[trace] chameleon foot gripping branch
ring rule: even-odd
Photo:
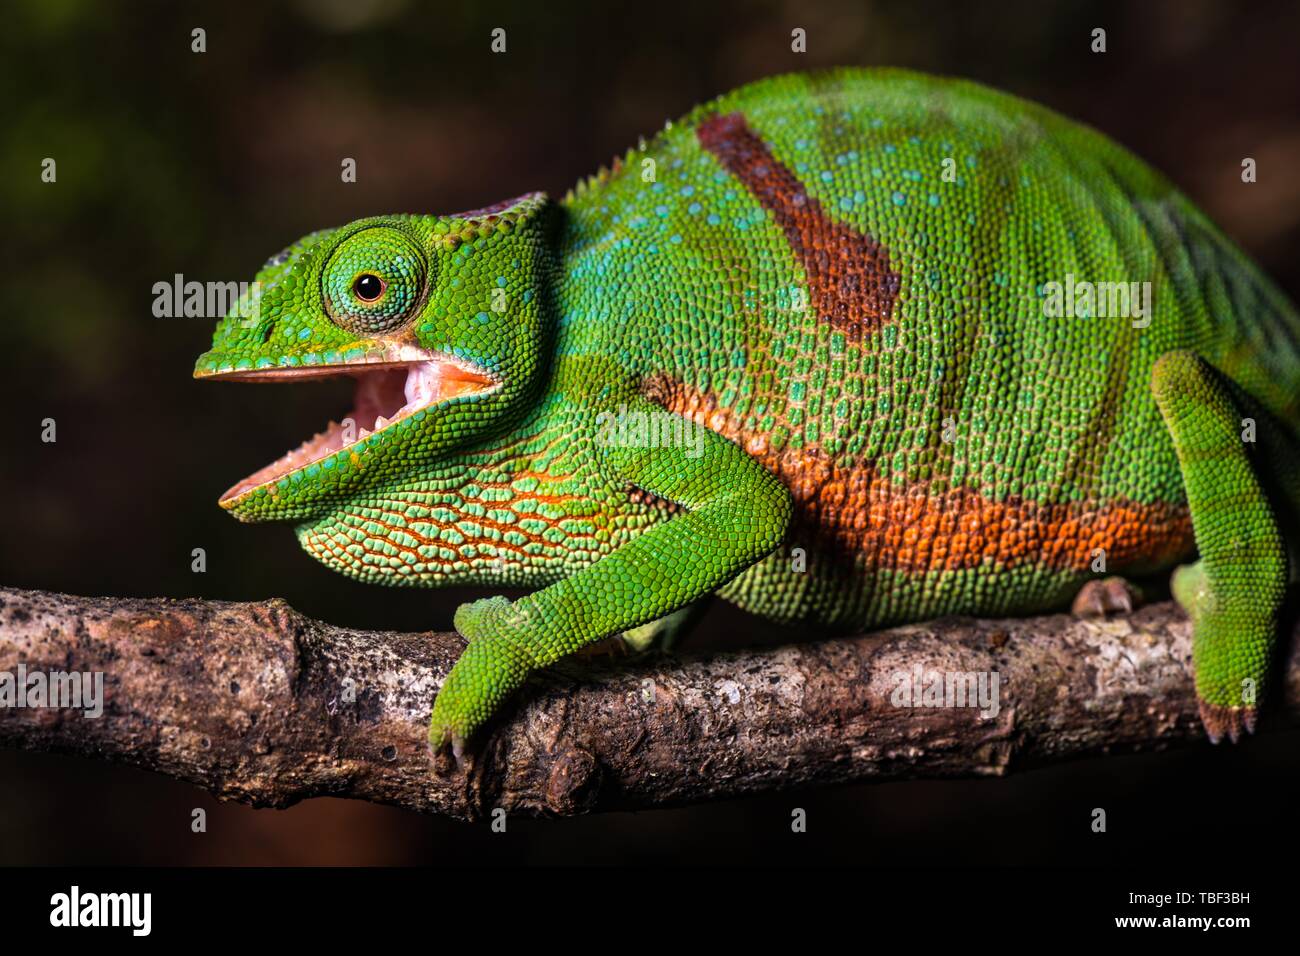
[[[354,412],[231,489],[220,503],[241,521],[293,520],[304,548],[332,568],[365,581],[405,585],[486,584],[536,589],[518,602],[493,597],[461,607],[454,622],[469,644],[435,700],[430,742],[459,748],[532,672],[609,636],[632,631],[640,640],[679,629],[688,607],[714,591],[759,615],[831,629],[875,627],[949,614],[1026,614],[1062,607],[1090,580],[1165,571],[1200,554],[1174,587],[1192,617],[1201,716],[1212,738],[1253,728],[1289,571],[1282,540],[1295,529],[1300,495],[1285,470],[1296,459],[1300,361],[1300,316],[1257,268],[1166,180],[1106,138],[1043,108],[970,83],[889,70],[848,70],[763,80],[703,105],[557,202],[539,193],[460,215],[382,215],[309,235],[269,261],[195,366],[198,378],[283,381],[346,374],[358,380]],[[1258,424],[1259,444],[1243,440],[1243,421]]]

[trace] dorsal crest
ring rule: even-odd
[[[509,232],[534,220],[549,201],[547,193],[538,191],[529,193],[485,207],[440,217],[434,225],[434,232],[447,245],[453,246],[462,242],[487,237],[499,232]]]

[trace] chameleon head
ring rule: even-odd
[[[545,307],[552,264],[548,235],[551,203],[537,192],[481,210],[449,216],[394,216],[370,218],[307,236],[266,262],[249,291],[218,325],[211,348],[196,361],[195,378],[259,382],[290,382],[307,377],[348,376],[356,380],[354,410],[287,454],[234,485],[220,498],[220,505],[244,521],[312,519],[361,489],[380,485],[496,431],[527,409],[545,374]]]

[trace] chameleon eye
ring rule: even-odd
[[[353,293],[361,302],[372,303],[378,300],[383,294],[387,287],[387,283],[372,273],[364,273],[357,277],[352,286]]]
[[[387,226],[374,226],[346,236],[331,253],[321,276],[321,287],[326,308],[335,324],[360,336],[371,336],[399,329],[417,312],[427,294],[430,264],[412,239],[398,229]]]

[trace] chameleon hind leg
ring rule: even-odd
[[[1152,373],[1152,391],[1174,445],[1182,475],[1200,561],[1174,573],[1173,593],[1192,618],[1195,680],[1201,719],[1212,741],[1217,742],[1225,735],[1235,741],[1243,732],[1253,731],[1257,701],[1264,690],[1287,584],[1288,564],[1283,535],[1242,437],[1242,416],[1216,372],[1194,353],[1174,350],[1158,359]]]

